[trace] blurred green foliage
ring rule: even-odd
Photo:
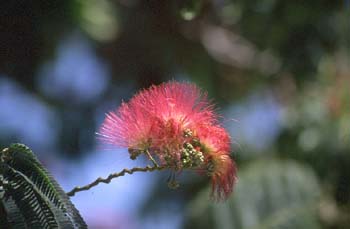
[[[317,200],[320,193],[320,189],[315,176],[311,170],[291,161],[282,161],[281,160],[260,160],[253,163],[239,172],[239,180],[233,197],[225,203],[221,204],[206,201],[208,197],[208,190],[203,191],[189,204],[188,211],[188,220],[186,228],[220,228],[224,229],[237,228],[319,228],[319,224],[316,212],[317,206]]]

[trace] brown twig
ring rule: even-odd
[[[66,193],[69,196],[73,196],[78,192],[88,190],[95,186],[96,186],[100,183],[106,183],[106,184],[110,183],[112,179],[122,176],[124,176],[127,172],[128,174],[132,174],[135,172],[151,172],[157,170],[159,170],[157,171],[167,168],[164,166],[159,166],[156,164],[153,165],[155,166],[147,166],[143,168],[139,167],[135,167],[131,169],[124,169],[120,172],[115,173],[111,174],[106,178],[102,178],[100,177],[91,183],[81,187],[79,186],[78,186],[74,188],[70,191]]]

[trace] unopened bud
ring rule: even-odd
[[[129,148],[128,150],[130,155],[130,159],[135,160],[143,151],[141,150]]]
[[[171,189],[177,189],[180,185],[180,183],[175,180],[172,180],[168,182],[168,187]]]
[[[184,137],[188,138],[191,137],[192,137],[193,133],[190,129],[186,129],[184,132]]]

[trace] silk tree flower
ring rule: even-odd
[[[135,159],[138,156],[145,153],[151,155],[162,165],[175,171],[180,171],[184,169],[194,169],[200,171],[205,170],[207,175],[211,177],[212,183],[212,195],[215,200],[225,200],[232,191],[236,178],[236,168],[234,163],[230,157],[230,138],[226,130],[218,125],[217,116],[213,110],[213,106],[208,100],[206,94],[193,84],[187,83],[181,83],[172,81],[157,86],[153,86],[136,94],[129,102],[123,104],[115,111],[108,113],[99,133],[102,140],[107,143],[122,147],[127,147],[129,151],[131,159]]]
[[[213,199],[218,200],[223,200],[227,199],[232,192],[234,184],[236,180],[236,166],[234,162],[230,157],[230,146],[231,144],[230,137],[225,129],[219,126],[203,125],[198,128],[198,132],[197,136],[201,144],[201,150],[204,154],[206,158],[205,159],[206,171],[208,175],[212,178],[212,195]]]

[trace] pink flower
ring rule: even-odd
[[[160,157],[169,156],[176,158],[180,158],[180,151],[185,140],[184,134],[185,130],[194,129],[198,123],[213,123],[216,121],[215,116],[212,110],[212,105],[208,103],[206,96],[193,84],[173,82],[165,83],[158,86],[153,86],[146,90],[142,91],[136,95],[127,103],[123,103],[117,111],[108,114],[100,130],[100,137],[106,142],[118,146],[127,147],[133,151],[151,150],[151,153],[157,152],[156,155]]]
[[[172,81],[158,86],[153,86],[136,94],[128,103],[123,103],[118,110],[109,113],[101,127],[99,134],[103,141],[114,145],[128,148],[132,159],[143,153],[148,152],[160,162],[162,166],[166,166],[175,170],[180,170],[188,168],[197,169],[206,169],[208,174],[212,178],[213,192],[214,199],[226,199],[232,191],[235,180],[236,170],[235,166],[232,160],[229,156],[230,152],[230,138],[226,131],[222,127],[218,126],[217,116],[213,110],[213,105],[209,103],[205,94],[193,84],[185,83],[180,83]]]
[[[99,133],[101,139],[105,142],[114,145],[123,147],[127,147],[130,149],[137,149],[141,150],[146,149],[149,147],[150,134],[152,127],[155,123],[153,119],[144,108],[135,103],[135,98],[128,103],[122,103],[122,104],[117,111],[108,113],[103,123]]]
[[[205,153],[206,159],[207,174],[211,177],[212,181],[212,198],[219,201],[222,200],[226,200],[233,191],[233,187],[236,181],[236,167],[234,162],[230,157],[230,137],[225,129],[219,126],[215,125],[202,125],[196,130],[198,131],[197,135],[200,140],[202,147],[202,151]]]
[[[211,160],[212,164],[212,171],[208,172],[211,177],[212,181],[212,194],[211,194],[213,199],[219,201],[225,200],[229,197],[233,190],[234,185],[236,181],[236,167],[234,162],[228,154],[223,154],[219,153],[213,155]]]

